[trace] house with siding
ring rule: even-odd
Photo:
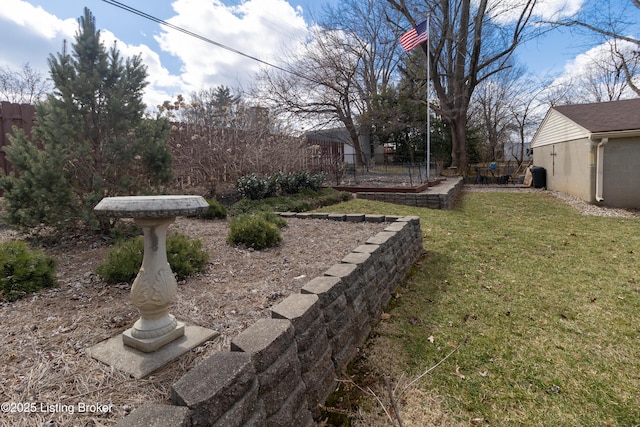
[[[590,203],[619,208],[640,208],[640,98],[598,103],[557,106],[550,108],[531,141],[534,165],[546,168],[546,188],[576,196]]]
[[[331,129],[310,131],[305,134],[308,145],[317,151],[322,158],[330,158],[334,164],[337,159],[340,163],[351,164],[356,163],[354,146],[348,131],[344,127]],[[363,157],[362,161],[366,164],[371,164],[372,159],[376,162],[382,163],[384,159],[384,147],[372,143],[371,136],[365,132],[361,132],[359,136],[359,142]]]

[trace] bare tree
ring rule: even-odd
[[[350,143],[354,148],[356,166],[362,166],[366,160],[359,142],[362,125],[370,127],[370,123],[361,120],[370,109],[374,98],[379,89],[385,87],[392,78],[396,60],[394,56],[397,41],[394,34],[388,27],[389,12],[384,10],[384,4],[374,0],[359,1],[355,0],[344,0],[339,8],[326,10],[325,23],[312,29],[308,40],[299,51],[288,53],[281,68],[265,70],[259,76],[260,99],[267,99],[278,111],[291,115],[306,127],[322,128],[337,125],[344,126],[349,135]]]
[[[514,100],[514,87],[518,79],[522,74],[522,70],[512,68],[496,74],[480,83],[473,94],[470,112],[470,120],[477,123],[484,140],[484,161],[491,161],[502,160],[505,144],[510,138],[517,126],[511,113]]]
[[[612,61],[618,65],[612,75],[623,75],[629,88],[640,96],[640,88],[637,81],[638,69],[638,63],[640,59],[640,39],[628,35],[629,26],[638,22],[630,22],[629,17],[640,10],[640,0],[631,0],[627,7],[621,8],[613,8],[609,2],[592,1],[589,7],[585,7],[580,15],[562,21],[550,22],[554,24],[579,29],[603,41],[610,43]]]
[[[640,56],[634,53],[627,42],[612,39],[606,43],[609,47],[608,52],[601,52],[601,55],[594,57],[591,65],[579,77],[580,83],[578,84],[583,100],[587,102],[601,102],[618,100],[625,97],[628,91],[634,87],[633,76],[637,75],[640,65]],[[626,44],[626,49],[621,46]]]
[[[359,79],[362,85],[362,96],[367,106],[367,111],[370,110],[374,97],[389,86],[397,69],[398,58],[395,54],[397,47],[397,34],[389,24],[399,19],[397,12],[389,11],[384,4],[376,0],[342,0],[339,6],[334,8],[327,7],[323,21],[323,27],[332,29],[355,35],[352,41],[358,44],[355,48],[360,56]]]
[[[305,46],[303,53],[292,53],[286,60],[287,73],[280,70],[264,70],[259,77],[261,98],[267,100],[281,112],[291,115],[307,125],[324,125],[339,122],[345,126],[355,150],[356,165],[362,165],[363,161],[362,151],[359,142],[359,134],[356,117],[364,112],[366,106],[361,94],[361,87],[357,84],[358,72],[361,62],[361,53],[353,48],[359,44],[348,40],[347,35],[339,31],[316,28],[312,32],[312,41]]]
[[[490,2],[486,0],[436,0],[429,3],[415,0],[387,0],[388,4],[403,14],[412,27],[427,17],[431,15],[430,48],[430,71],[433,88],[439,100],[431,105],[449,126],[452,134],[452,165],[458,168],[459,173],[465,174],[468,166],[466,133],[467,129],[467,115],[472,95],[478,84],[509,66],[509,60],[516,48],[526,37],[536,0],[525,0],[509,2]],[[423,43],[422,50],[427,54],[427,43]]]
[[[15,103],[34,104],[45,96],[52,88],[51,81],[35,70],[26,62],[17,70],[6,67],[0,68],[0,100]]]
[[[545,113],[548,106],[542,96],[548,88],[548,84],[542,80],[535,79],[530,75],[524,74],[516,81],[512,87],[513,100],[510,104],[510,110],[515,126],[515,132],[518,138],[518,143],[512,147],[516,148],[509,153],[516,159],[518,166],[522,164],[526,156],[526,141],[531,139],[533,130],[539,125]]]

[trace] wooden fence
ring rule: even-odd
[[[3,148],[11,143],[7,135],[13,135],[13,126],[24,129],[27,134],[30,134],[34,122],[35,108],[33,105],[25,104],[17,104],[6,102],[0,102],[0,109],[0,173],[7,174],[12,170],[11,165],[6,159],[6,155]]]

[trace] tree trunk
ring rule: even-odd
[[[345,123],[345,127],[346,127],[349,133],[350,138],[354,147],[355,155],[354,153],[355,158],[354,160],[356,167],[363,167],[363,160],[362,149],[359,142],[359,135],[357,129],[353,123]]]
[[[451,130],[452,144],[452,150],[451,154],[452,162],[452,166],[456,167],[459,175],[465,175],[468,167],[468,160],[466,138],[466,115],[456,115],[449,120],[447,120]]]

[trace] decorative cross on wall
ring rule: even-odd
[[[557,155],[557,153],[555,151],[555,145],[552,145],[552,151],[550,154],[552,157],[552,176],[556,175],[555,174],[555,158]]]

